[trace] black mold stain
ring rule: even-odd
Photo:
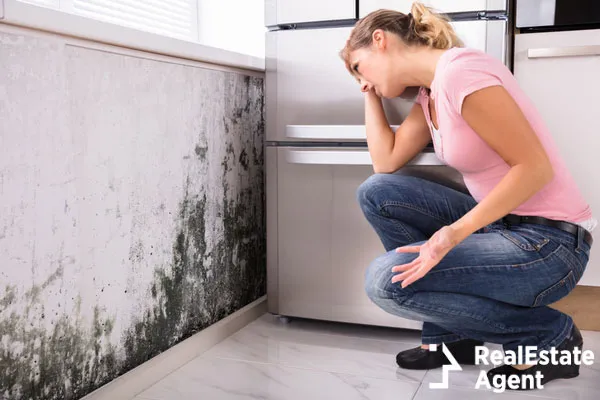
[[[39,301],[39,294],[44,290],[51,284],[58,279],[62,278],[64,272],[64,268],[62,264],[60,264],[56,271],[50,275],[42,285],[34,285],[30,290],[25,293],[25,297],[31,302],[29,303],[34,303]]]
[[[0,321],[0,332],[8,334],[10,343],[14,344],[19,351],[12,351],[10,347],[0,346],[0,394],[7,399],[31,400],[46,399],[78,399],[105,383],[117,377],[116,367],[116,350],[110,345],[103,349],[100,343],[102,338],[110,335],[113,328],[113,320],[101,320],[99,310],[95,307],[92,330],[83,329],[78,321],[73,321],[65,314],[55,322],[53,333],[48,337],[45,329],[31,326],[24,326],[23,319],[13,313],[7,318]]]
[[[131,244],[129,252],[129,260],[137,262],[139,262],[144,259],[145,250],[142,242],[138,240],[138,241],[135,242]]]
[[[226,153],[223,160],[210,160],[206,151],[199,147],[194,150],[201,162],[221,162],[223,182],[220,205],[210,203],[206,192],[198,194],[197,185],[188,184],[177,216],[179,227],[173,239],[173,258],[168,266],[156,265],[154,281],[147,291],[156,303],[151,310],[143,310],[123,338],[123,350],[110,344],[109,339],[114,327],[114,317],[107,317],[101,308],[95,307],[91,327],[82,321],[78,310],[71,315],[44,309],[41,294],[63,276],[62,265],[41,285],[20,296],[13,287],[6,287],[6,293],[0,300],[0,312],[5,313],[0,320],[0,337],[8,335],[8,347],[0,340],[0,396],[10,400],[70,400],[80,398],[188,337],[227,316],[266,293],[266,255],[263,184],[263,149],[264,129],[262,79],[229,74],[236,81],[225,95],[232,100],[226,104],[226,117],[223,124]],[[221,215],[225,236],[209,250],[205,239],[207,232],[207,209],[219,206]],[[26,302],[27,310],[22,316],[7,310],[17,302]],[[53,327],[49,334],[45,327],[32,324],[43,314],[46,320],[51,319]],[[137,259],[151,251],[136,244],[132,248],[131,257]],[[235,184],[230,187],[227,183],[232,177]]]
[[[245,83],[254,85],[254,92],[259,94],[256,99],[244,97],[245,103],[241,107],[233,104],[234,111],[223,120],[225,147],[225,155],[221,163],[223,212],[221,216],[225,234],[221,241],[208,250],[205,239],[207,209],[218,205],[208,203],[207,193],[192,192],[189,175],[178,217],[180,226],[173,244],[173,258],[171,268],[156,268],[154,282],[149,292],[157,301],[156,306],[129,330],[125,342],[127,368],[132,368],[159,354],[184,339],[227,316],[263,295],[266,291],[266,249],[265,232],[262,149],[264,134],[262,79],[244,78]],[[229,187],[227,178],[235,170],[239,175],[234,189]],[[234,136],[242,121],[244,137]],[[239,158],[234,157],[238,146],[242,148]],[[248,115],[249,110],[257,109],[261,112]],[[252,159],[247,155],[250,150],[253,155]],[[236,168],[238,162],[243,168]]]
[[[16,297],[16,289],[15,287],[10,285],[6,285],[5,291],[5,295],[0,300],[0,312],[2,312],[5,308],[9,306],[15,301]],[[1,330],[0,333],[2,332]]]
[[[240,153],[238,161],[247,172],[249,165],[249,161],[246,149],[242,149],[241,153]]]
[[[208,149],[207,147],[201,147],[200,145],[196,145],[195,149],[195,153],[200,160],[205,160]]]

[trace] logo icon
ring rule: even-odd
[[[442,378],[442,382],[433,382],[429,383],[429,388],[434,389],[448,389],[449,385],[449,371],[462,371],[462,368],[459,363],[458,363],[444,343],[442,343],[442,349],[443,353],[447,358],[450,362],[450,365],[443,365]],[[429,344],[429,351],[437,351],[437,344]]]

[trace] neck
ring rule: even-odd
[[[434,49],[423,47],[415,47],[403,53],[404,60],[403,65],[410,65],[411,69],[407,75],[414,82],[410,82],[416,86],[422,86],[430,89],[435,76],[436,69],[439,59],[446,50]]]

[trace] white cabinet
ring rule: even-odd
[[[482,11],[486,10],[493,11],[503,11],[507,9],[507,0],[462,0],[458,1],[454,0],[424,0],[421,2],[439,12],[446,13]],[[359,3],[359,17],[361,18],[365,16],[369,13],[378,9],[391,9],[406,13],[410,12],[414,0],[361,0]]]
[[[597,166],[600,159],[600,125],[598,121],[600,110],[600,30],[521,34],[516,36],[515,43],[514,73],[521,86],[541,113],[560,148],[561,154],[579,186],[584,196],[591,206],[596,217],[600,218],[600,171]],[[587,285],[600,286],[600,252],[593,248],[590,261],[580,284]],[[600,240],[596,232],[596,241]]]
[[[350,19],[355,19],[357,13],[355,0],[329,0],[325,1],[319,0],[265,0],[265,17],[266,25],[270,26],[280,24],[327,21]]]

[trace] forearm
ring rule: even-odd
[[[521,164],[512,167],[504,177],[484,199],[470,211],[450,226],[455,230],[457,243],[462,241],[471,234],[510,213],[516,208],[530,198],[541,189],[552,179],[553,173],[551,166],[542,167],[535,167],[525,164]]]
[[[395,135],[388,122],[384,111],[381,99],[374,92],[370,91],[365,94],[365,120],[367,140],[369,150],[373,164],[376,170],[380,167],[384,166],[388,163],[392,156],[395,142]]]

